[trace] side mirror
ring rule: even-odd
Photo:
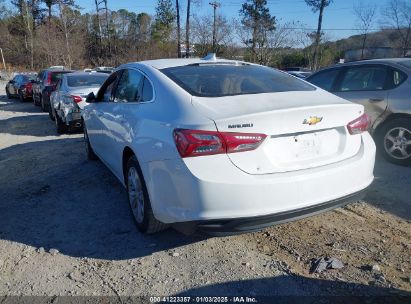
[[[96,101],[96,97],[94,93],[95,92],[92,92],[88,94],[86,100],[87,103],[95,103]]]

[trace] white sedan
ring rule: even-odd
[[[96,96],[90,94],[87,99],[90,104],[84,108],[84,133],[88,157],[101,159],[127,189],[130,206],[140,231],[150,233],[158,231],[171,224],[178,229],[187,232],[199,230],[214,234],[225,234],[256,230],[275,224],[315,214],[359,200],[372,181],[375,156],[375,144],[367,131],[369,120],[362,105],[355,104],[335,96],[306,82],[282,72],[258,65],[209,57],[204,59],[167,59],[125,64],[116,69],[103,85]]]

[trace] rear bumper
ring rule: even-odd
[[[246,232],[257,231],[265,228],[271,226],[305,218],[311,216],[332,210],[363,199],[366,193],[366,189],[365,189],[347,196],[327,202],[303,208],[267,215],[254,217],[217,220],[195,221],[175,224],[175,228],[184,233],[190,234],[197,231],[216,236],[223,235],[237,234]]]
[[[375,145],[369,133],[363,133],[361,149],[356,155],[343,161],[324,166],[309,169],[280,173],[257,175],[251,175],[244,172],[234,166],[226,155],[217,155],[211,156],[207,159],[197,158],[165,160],[146,163],[141,164],[155,217],[162,222],[173,224],[177,223],[200,224],[208,223],[217,224],[222,227],[216,227],[231,230],[223,227],[237,226],[237,221],[232,224],[234,220],[246,221],[244,230],[250,230],[256,224],[256,229],[286,220],[295,219],[331,209],[357,199],[355,195],[365,189],[372,183],[375,158]],[[249,224],[246,219],[252,219]]]

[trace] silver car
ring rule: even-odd
[[[307,78],[306,80],[345,99],[364,105],[367,112],[371,118],[371,132],[380,152],[388,161],[401,165],[411,165],[411,58],[394,58],[391,59],[366,60],[337,65],[321,70]]]
[[[51,102],[51,109],[50,118],[55,121],[57,133],[61,134],[73,129],[82,129],[81,110],[87,103],[85,101],[88,94],[92,92],[96,95],[99,88],[108,77],[109,75],[105,73],[89,72],[75,72],[73,73],[63,74],[56,86],[56,90],[52,93],[50,98]]]

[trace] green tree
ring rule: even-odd
[[[267,0],[247,0],[244,4],[243,2],[240,12],[241,18],[242,16],[241,22],[243,26],[246,30],[246,32],[251,32],[251,38],[250,35],[243,35],[243,41],[249,48],[251,52],[252,58],[251,58],[254,62],[258,60],[261,63],[263,63],[259,55],[258,49],[263,49],[267,47],[267,36],[269,32],[275,31],[276,27],[276,21],[275,17],[271,15],[267,6]]]
[[[310,7],[314,13],[319,12],[317,31],[316,30],[314,45],[313,60],[313,64],[314,70],[318,69],[319,65],[319,47],[321,40],[322,32],[321,27],[322,29],[322,22],[324,9],[330,5],[333,1],[334,0],[305,0],[306,4]]]
[[[152,31],[152,37],[156,42],[160,42],[162,44],[169,42],[173,28],[174,22],[176,18],[176,14],[171,0],[158,0],[156,8],[156,13]]]

